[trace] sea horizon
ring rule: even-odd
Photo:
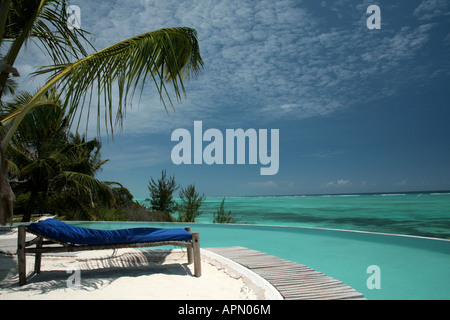
[[[431,191],[409,191],[393,192],[293,195],[206,197],[200,209],[201,213],[194,222],[203,223],[212,223],[214,215],[221,202],[225,197],[225,211],[231,211],[239,224],[292,226],[324,228],[387,233],[448,239],[450,239],[450,190],[435,190]],[[144,199],[134,199],[149,208],[150,201]],[[177,218],[177,212],[172,215]],[[179,202],[179,197],[174,199]]]
[[[266,197],[292,197],[315,196],[348,196],[371,195],[392,195],[415,194],[450,194],[450,190],[417,190],[415,191],[391,191],[361,192],[354,192],[332,193],[315,193],[293,194],[284,194],[272,195],[268,194],[266,195],[262,194],[258,195],[234,195],[222,196],[216,195],[210,196],[206,196],[206,198],[243,198]],[[150,197],[134,197],[132,201],[142,201]],[[179,197],[174,197],[175,199],[179,199]]]

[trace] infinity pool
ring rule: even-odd
[[[200,243],[202,248],[233,246],[242,246],[257,250],[306,265],[327,275],[342,281],[365,295],[366,299],[450,299],[450,241],[446,240],[339,230],[295,227],[207,224],[195,223],[189,224],[125,222],[70,222],[78,226],[100,229],[114,229],[138,227],[177,228],[191,225],[191,230],[200,232]],[[381,289],[369,289],[366,282],[373,273],[367,273],[367,268],[374,265],[379,266]]]

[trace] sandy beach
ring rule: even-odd
[[[272,298],[258,280],[252,279],[253,274],[247,274],[229,261],[223,261],[206,250],[202,250],[202,276],[198,278],[193,276],[193,265],[187,265],[187,258],[185,249],[160,250],[142,250],[132,249],[106,250],[46,255],[42,259],[41,273],[37,275],[33,274],[34,266],[34,256],[27,256],[27,270],[28,276],[27,285],[18,286],[17,256],[13,254],[15,241],[17,236],[17,232],[9,232],[0,236],[0,245],[2,253],[0,253],[0,300],[26,299],[30,300],[49,299],[63,300],[68,299],[120,299],[187,300],[253,300]]]

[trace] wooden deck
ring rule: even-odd
[[[220,255],[244,266],[257,274],[266,280],[274,286],[286,300],[345,300],[364,299],[363,295],[344,283],[314,270],[306,266],[258,251],[242,247],[222,247],[220,248],[208,248],[208,250]]]

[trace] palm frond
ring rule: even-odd
[[[4,35],[5,33],[6,25],[8,18],[11,2],[11,0],[2,0],[0,4],[0,45],[3,41]]]
[[[49,91],[46,95],[42,95],[35,103],[35,107],[32,111],[27,113],[18,127],[13,137],[16,145],[24,145],[35,140],[39,140],[40,136],[50,131],[54,131],[58,128],[65,129],[60,126],[65,116],[65,110],[61,108],[61,103],[57,94],[53,91]],[[33,97],[34,94],[24,91],[20,91],[9,103],[5,103],[0,112],[0,117],[5,124],[0,129],[0,137],[3,138],[10,129],[13,124],[7,120],[14,118],[23,111],[25,107]]]
[[[58,63],[65,63],[70,61],[88,56],[88,52],[80,40],[86,43],[90,49],[95,49],[87,37],[90,33],[82,29],[69,29],[67,22],[68,18],[66,1],[55,0],[51,1],[46,1],[46,5],[42,10],[39,15],[30,34],[30,37],[40,42],[50,56],[53,62]]]
[[[169,28],[151,32],[122,41],[75,62],[70,64],[62,64],[39,69],[36,75],[52,72],[53,74],[45,85],[34,96],[20,112],[7,120],[15,119],[13,124],[2,141],[0,151],[4,153],[16,129],[24,117],[49,90],[57,86],[60,92],[64,92],[63,104],[70,107],[71,125],[79,110],[79,120],[84,109],[86,96],[90,96],[88,106],[89,110],[92,100],[92,94],[96,89],[98,106],[97,119],[97,130],[100,135],[100,122],[101,114],[100,107],[104,102],[105,108],[105,125],[108,132],[108,123],[113,133],[113,84],[118,84],[119,101],[116,110],[116,124],[121,125],[126,109],[128,99],[132,98],[137,87],[143,88],[146,80],[153,79],[162,102],[167,111],[166,98],[174,107],[165,82],[171,82],[177,99],[181,101],[181,93],[185,93],[183,79],[197,74],[203,65],[198,43],[196,31],[190,28]]]
[[[13,162],[10,160],[6,159],[6,161],[7,161],[10,174],[15,175],[19,175],[20,171],[19,167]]]
[[[91,34],[81,29],[70,30],[67,25],[68,14],[67,13],[67,1],[63,0],[11,0],[8,15],[2,40],[14,43],[20,38],[22,43],[18,43],[19,49],[29,38],[38,41],[42,44],[42,48],[48,53],[51,59],[57,63],[65,63],[88,55],[87,51],[80,41],[81,38],[87,45],[93,49],[92,45],[86,37]]]
[[[86,193],[84,194],[92,193],[97,195],[102,202],[111,205],[114,201],[114,197],[112,192],[110,188],[106,184],[91,176],[83,173],[67,171],[62,171],[59,177],[64,179],[67,185],[71,185],[77,193]]]
[[[82,114],[86,95],[97,94],[97,106],[105,105],[105,126],[113,131],[115,123],[121,125],[129,99],[133,97],[137,87],[143,88],[147,80],[153,80],[163,104],[167,111],[166,99],[173,108],[173,103],[166,82],[171,82],[173,86],[173,91],[178,101],[181,101],[181,95],[185,93],[183,80],[193,75],[197,75],[203,63],[200,55],[196,31],[190,28],[169,28],[151,32],[125,40],[93,54],[72,64],[64,64],[44,67],[37,71],[35,75],[50,73],[55,74],[49,79],[49,83],[58,83],[59,90],[65,92],[65,103],[71,106],[70,114],[75,115],[79,110]],[[118,89],[118,105],[114,113],[113,98],[113,88],[116,84]],[[96,114],[98,119],[103,118],[99,106]],[[98,131],[100,133],[100,124],[98,120]],[[89,98],[88,106],[93,102]],[[116,122],[112,123],[115,115]]]

